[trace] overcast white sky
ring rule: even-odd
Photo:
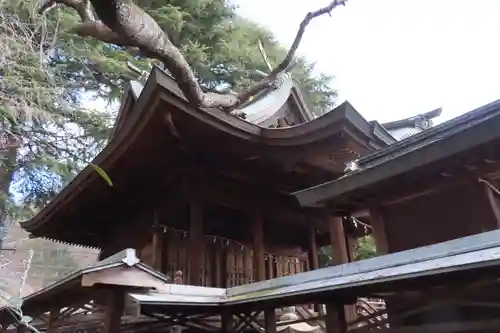
[[[428,111],[440,106],[444,107],[442,121],[452,118],[496,99],[500,98],[500,0],[349,0],[345,6],[334,10],[331,17],[320,17],[310,24],[299,50],[300,54],[317,63],[319,70],[336,76],[336,88],[340,90],[340,101],[349,100],[360,113],[370,120],[389,121]],[[295,36],[296,29],[306,12],[328,5],[329,0],[235,0],[240,14],[270,29],[284,46],[289,46]]]

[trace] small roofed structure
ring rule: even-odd
[[[442,108],[438,108],[428,112],[407,118],[399,120],[383,123],[382,126],[395,138],[399,141],[421,132],[427,130],[433,126],[433,119],[434,119],[440,116],[442,112]]]
[[[497,233],[500,226],[500,127],[500,99],[435,127],[414,135],[359,159],[353,164],[349,173],[335,180],[293,193],[303,207],[321,207],[337,215],[358,219],[371,226],[379,254],[393,253],[413,249],[418,250],[424,246],[478,234],[464,239],[470,242],[492,230],[490,234]],[[458,316],[469,321],[490,316],[492,310],[489,306],[481,307],[469,302],[444,302],[442,293],[426,293],[427,304],[440,303],[445,304],[442,309],[431,310],[416,316],[406,316],[397,323],[404,325],[432,325],[438,322],[454,322]],[[384,296],[389,313],[396,317],[403,316],[406,310],[400,305],[409,301],[413,296],[398,293]],[[491,328],[479,325],[475,328],[466,328],[468,323],[454,325],[468,331],[491,332]],[[457,332],[452,328],[443,328],[435,331]],[[499,297],[491,290],[492,297]],[[450,279],[448,283],[456,283]]]
[[[357,217],[372,225],[376,234],[378,249],[383,252],[394,252],[435,243],[499,228],[500,222],[498,203],[498,192],[500,169],[500,101],[496,101],[373,153],[358,159],[350,172],[339,178],[314,187],[298,191],[294,195],[303,207],[326,206],[337,214]]]

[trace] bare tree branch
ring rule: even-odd
[[[291,64],[307,26],[311,20],[319,16],[330,13],[336,6],[344,5],[347,0],[334,0],[327,6],[318,10],[308,13],[302,21],[294,41],[285,58],[268,76],[252,87],[236,95],[230,94],[221,94],[210,92],[204,92],[201,88],[193,71],[181,52],[171,41],[169,37],[152,17],[131,1],[119,0],[46,0],[40,8],[41,14],[58,4],[69,6],[77,11],[82,21],[74,30],[78,35],[92,37],[105,42],[139,49],[144,56],[157,59],[163,62],[166,68],[171,72],[185,96],[190,102],[199,107],[218,107],[227,112],[244,102],[257,93],[268,88],[283,73],[288,69]],[[100,21],[94,19],[89,3],[91,3],[97,17]]]

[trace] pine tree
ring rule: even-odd
[[[287,50],[280,45],[269,31],[237,15],[234,7],[227,0],[171,0],[136,0],[135,3],[149,13],[168,34],[175,46],[179,47],[195,72],[202,87],[211,90],[223,88],[235,90],[250,86],[256,80],[252,77],[255,70],[266,72],[268,69],[257,47],[257,43],[261,41],[272,63],[276,66],[284,57]],[[48,12],[49,29],[55,29],[57,21],[59,34],[57,45],[58,52],[52,58],[53,65],[57,66],[59,75],[67,77],[75,87],[80,87],[79,92],[94,93],[108,101],[116,101],[121,95],[124,83],[131,79],[138,79],[137,73],[131,71],[127,64],[128,60],[142,70],[148,71],[155,61],[138,56],[123,48],[103,43],[91,38],[82,39],[69,30],[79,21],[74,10],[59,6],[56,11]],[[298,80],[306,98],[314,109],[321,113],[331,108],[337,92],[331,87],[332,77],[325,75],[313,76],[313,65],[300,57],[294,69],[294,77]]]
[[[54,63],[54,58],[65,56],[58,51],[58,36],[49,31],[49,22],[40,19],[34,12],[35,3],[9,0],[0,2],[0,101],[0,226],[5,234],[6,214],[13,215],[21,212],[18,208],[24,208],[41,207],[57,193],[61,188],[102,146],[106,137],[109,124],[107,115],[83,109],[77,101],[78,89],[73,88],[71,82]],[[23,206],[18,204],[22,198]]]

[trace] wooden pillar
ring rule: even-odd
[[[246,285],[247,284],[251,282],[252,274],[252,269],[253,271],[252,264],[252,260],[250,254],[250,250],[244,247],[243,252],[244,250],[243,257],[244,281]]]
[[[110,290],[107,295],[106,306],[104,321],[104,333],[120,333],[120,328],[121,318],[124,308],[124,293],[120,290]]]
[[[21,323],[17,325],[16,332],[19,333],[27,333],[29,331],[26,325],[27,324]]]
[[[188,280],[190,285],[201,285],[201,266],[204,255],[203,223],[203,206],[199,196],[193,193],[190,202],[190,214],[189,237],[188,260]]]
[[[162,272],[166,274],[173,274],[175,271],[175,267],[172,266],[170,259],[170,255],[169,250],[170,250],[169,243],[169,238],[171,239],[169,234],[164,231],[166,230],[161,230],[163,231],[162,244],[162,251],[161,262]]]
[[[152,268],[158,271],[163,272],[163,255],[164,247],[163,249],[164,235],[164,228],[159,225],[158,218],[157,214],[155,212],[154,220],[152,240]]]
[[[274,308],[266,308],[264,311],[264,316],[265,324],[264,326],[266,333],[276,333],[277,331],[276,319],[275,310]]]
[[[348,249],[344,230],[343,221],[341,217],[335,216],[328,216],[328,225],[332,250],[332,257],[334,265],[344,264],[348,262]]]
[[[49,333],[56,333],[57,331],[57,327],[55,327],[55,322],[57,321],[58,317],[60,314],[60,309],[51,309],[49,313],[48,323],[47,324],[47,328],[46,332]]]
[[[273,279],[274,275],[273,262],[273,255],[269,254],[267,254],[266,261],[266,278],[269,279]]]
[[[319,264],[318,249],[316,239],[316,230],[313,225],[309,225],[308,242],[308,251],[307,270],[310,271],[315,270],[319,268]],[[313,308],[315,312],[320,313],[322,307],[318,304],[313,304]]]
[[[314,270],[319,268],[318,253],[316,239],[316,229],[312,226],[310,226],[309,231],[309,239],[308,260],[308,270]]]
[[[385,221],[384,221],[381,207],[374,206],[370,208],[370,219],[373,231],[373,236],[375,240],[376,248],[378,254],[388,254],[389,252],[387,235]]]
[[[349,247],[346,235],[344,229],[343,221],[342,217],[334,216],[328,216],[328,225],[332,249],[332,257],[334,265],[339,265],[344,264],[349,262]],[[354,320],[356,317],[355,305],[346,305],[342,314],[343,321],[347,320],[350,321]]]
[[[214,283],[213,286],[218,288],[222,288],[223,287],[222,282],[222,249],[220,245],[218,244],[214,244],[213,249],[214,264],[213,271],[213,279]]]
[[[342,305],[327,303],[326,306],[326,312],[325,323],[326,333],[345,333],[347,330],[347,326],[343,309]]]
[[[233,313],[232,313],[226,309],[221,313],[221,331],[224,333],[230,333],[234,332],[234,318]]]
[[[252,225],[253,227],[253,239],[254,251],[253,256],[255,272],[255,281],[262,281],[266,279],[265,270],[265,250],[263,228],[263,221],[261,215],[255,215]]]
[[[348,235],[347,238],[348,253],[349,261],[350,262],[354,261],[356,254],[356,252],[357,238],[351,235]]]

